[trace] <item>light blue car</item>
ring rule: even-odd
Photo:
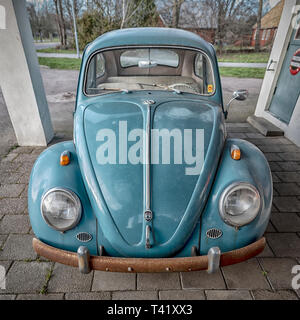
[[[206,270],[211,273],[223,266],[241,262],[262,252],[265,246],[264,233],[269,221],[272,202],[272,180],[269,165],[261,151],[247,141],[227,138],[225,123],[227,112],[223,105],[219,72],[214,47],[195,34],[181,30],[164,28],[137,28],[118,30],[104,34],[86,47],[83,56],[78,85],[74,121],[74,140],[55,144],[44,151],[37,160],[32,170],[28,193],[30,219],[35,236],[33,246],[37,254],[54,261],[79,268],[81,272],[88,273],[91,269],[118,272],[162,272]],[[233,100],[243,100],[247,98],[248,90],[239,90],[234,93]]]

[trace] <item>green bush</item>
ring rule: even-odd
[[[85,12],[77,21],[78,34],[78,38],[80,50],[84,49],[86,45],[104,33],[114,30],[119,29],[121,25],[121,17],[119,16],[110,17],[102,14],[101,10],[95,10],[93,11]],[[129,12],[130,17],[123,26],[125,28],[142,27],[146,27],[157,26],[158,19],[158,15],[156,11],[154,0],[145,0],[142,2],[136,0],[138,8],[131,16]],[[75,43],[72,43],[72,44],[75,49]]]

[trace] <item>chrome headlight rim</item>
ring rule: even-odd
[[[82,207],[81,202],[77,194],[71,190],[67,188],[60,187],[56,187],[51,189],[50,189],[45,193],[43,195],[41,201],[40,207],[41,215],[46,224],[53,229],[57,231],[64,232],[72,229],[78,224],[81,219],[82,215]],[[46,197],[53,192],[60,192],[65,193],[73,199],[78,210],[78,214],[76,219],[71,225],[66,228],[59,228],[51,224],[45,216],[43,212],[43,203]]]
[[[261,210],[262,205],[262,201],[260,193],[256,187],[254,185],[247,182],[239,181],[241,182],[235,182],[227,186],[224,191],[223,191],[219,200],[219,212],[222,219],[225,223],[233,227],[239,228],[249,224],[256,219],[259,214]],[[259,207],[256,214],[244,224],[236,223],[228,218],[229,214],[226,213],[225,208],[225,200],[229,194],[235,191],[243,188],[246,189],[253,191],[258,197],[259,201]]]

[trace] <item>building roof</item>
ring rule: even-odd
[[[261,29],[266,29],[277,28],[279,24],[281,17],[284,5],[285,0],[281,0],[277,5],[272,8],[269,12],[264,15],[261,21]],[[256,29],[257,27],[257,22],[253,27],[253,29]]]

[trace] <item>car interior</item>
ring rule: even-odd
[[[206,55],[196,50],[171,48],[155,48],[128,48],[102,51],[95,54],[90,58],[86,72],[85,91],[85,95],[97,95],[113,91],[163,90],[174,91],[178,93],[183,92],[205,95],[211,95],[214,91],[214,81],[211,63]]]

